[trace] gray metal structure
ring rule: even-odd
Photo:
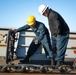
[[[35,36],[35,35],[31,30],[27,30],[29,31],[23,32],[18,33],[19,37],[18,38],[18,44],[17,46],[17,42],[15,42],[15,47],[18,46],[17,49],[16,47],[17,53],[17,57],[20,58],[24,58],[26,56],[27,52],[27,51],[32,40]],[[65,55],[66,59],[64,60],[69,61],[74,61],[74,60],[76,57],[76,32],[72,32],[70,33],[69,42],[67,48],[66,54]],[[6,47],[7,45],[4,40],[1,40],[4,38],[3,35],[7,34],[9,29],[11,28],[0,28],[0,57],[4,57],[5,59],[6,55]],[[36,60],[40,61],[39,60],[43,61],[44,60],[48,60],[45,55],[45,54],[44,50],[42,46],[40,46],[40,47],[37,51],[30,59],[31,60],[35,60],[38,61]]]

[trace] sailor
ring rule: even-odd
[[[17,29],[16,32],[26,31],[27,29],[31,28],[32,30],[36,35],[36,36],[31,43],[28,50],[26,57],[22,60],[19,61],[22,63],[29,63],[29,58],[34,54],[41,44],[43,45],[46,55],[47,58],[50,59],[51,62],[50,63],[53,68],[54,64],[53,57],[52,46],[51,45],[49,32],[46,26],[41,22],[37,21],[35,17],[32,15],[30,16],[29,16],[27,20],[27,24]]]
[[[68,26],[64,19],[62,17],[59,13],[53,10],[46,5],[43,4],[39,6],[38,10],[40,14],[46,17],[47,17],[50,31],[51,31],[52,45],[52,49],[55,49],[53,48],[57,49],[56,52],[55,58],[54,56],[56,63],[57,61],[56,65],[56,69],[57,68],[63,64],[64,62],[66,49],[67,47],[69,36],[70,31]]]

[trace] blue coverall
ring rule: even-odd
[[[43,45],[46,55],[47,58],[53,58],[52,46],[51,45],[49,33],[48,29],[47,29],[43,23],[36,21],[36,25],[37,26],[33,27],[29,25],[27,25],[27,24],[22,27],[21,26],[18,30],[17,28],[17,32],[25,31],[30,28],[32,29],[32,30],[36,35],[36,36],[31,43],[28,50],[27,55],[31,55],[32,56],[36,51],[41,44]],[[34,40],[38,40],[39,43],[37,44],[34,43]]]

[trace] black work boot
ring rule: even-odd
[[[22,60],[20,60],[20,63],[24,64],[28,64],[29,62],[29,56],[28,55]]]
[[[51,72],[53,71],[55,67],[54,63],[54,59],[53,58],[49,59],[51,60],[50,65],[52,66],[48,67],[48,71]]]
[[[57,61],[55,68],[56,69],[57,69],[64,64],[60,61]]]

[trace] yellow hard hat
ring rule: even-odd
[[[27,22],[28,25],[33,25],[35,23],[36,19],[35,17],[31,15],[31,16],[28,17]]]

